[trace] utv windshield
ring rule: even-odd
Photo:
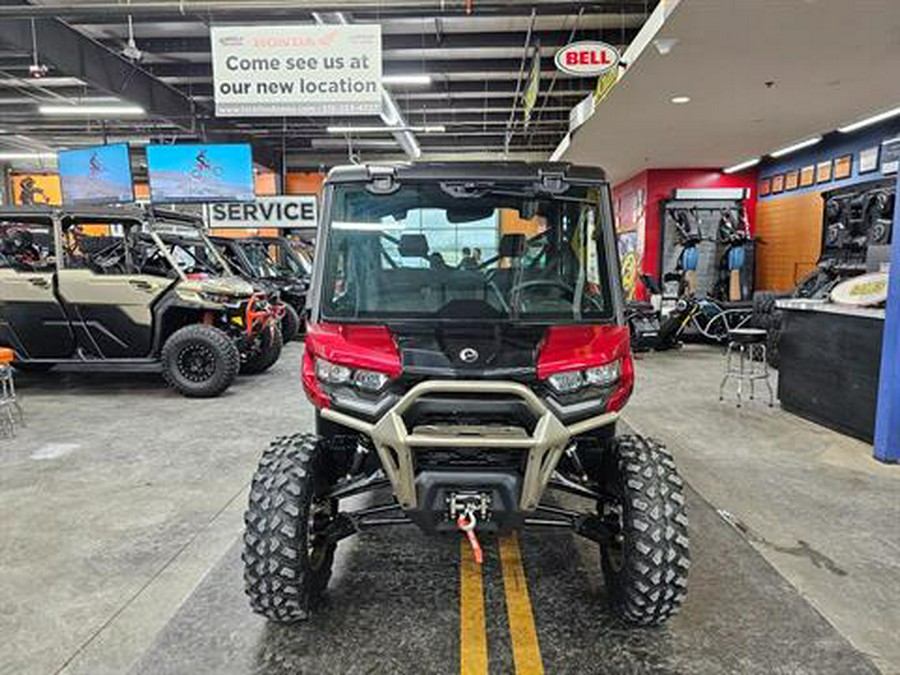
[[[612,318],[613,312],[601,222],[600,189],[573,185],[561,195],[531,192],[523,186],[491,186],[415,183],[405,184],[389,194],[376,194],[361,184],[337,185],[334,189],[324,271],[323,317],[337,319],[448,319],[591,322]]]

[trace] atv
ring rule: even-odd
[[[277,296],[283,305],[283,314],[280,325],[283,338],[288,343],[304,333],[304,321],[301,317],[306,315],[306,297],[309,286],[309,273],[295,274],[277,265],[268,250],[273,244],[253,238],[217,237],[210,238],[233,269],[256,286],[264,289],[273,296]]]
[[[225,391],[239,372],[260,372],[276,361],[282,344],[275,309],[245,281],[229,275],[227,266],[203,234],[199,220],[182,214],[154,209],[114,208],[55,209],[37,207],[0,210],[0,344],[15,350],[15,366],[23,370],[47,370],[58,364],[74,364],[93,369],[147,369],[159,371],[178,392],[190,397],[212,397]]]
[[[243,549],[245,588],[254,611],[277,623],[307,619],[327,585],[339,540],[371,527],[414,524],[426,533],[465,534],[478,555],[478,537],[524,528],[567,529],[597,543],[612,608],[627,622],[643,626],[661,624],[678,610],[685,596],[689,557],[683,486],[670,455],[661,443],[634,435],[616,436],[616,421],[632,392],[634,377],[615,243],[609,186],[602,170],[557,163],[531,165],[513,162],[341,167],[332,170],[324,187],[324,209],[317,240],[310,316],[302,367],[303,386],[316,411],[316,432],[278,438],[263,455],[251,485]],[[387,497],[351,511],[344,499],[365,493]]]

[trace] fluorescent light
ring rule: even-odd
[[[432,81],[431,76],[426,74],[409,74],[407,75],[384,75],[382,78],[382,83],[386,85],[430,85]]]
[[[41,160],[56,159],[56,153],[52,152],[14,152],[0,152],[0,161],[29,160]]]
[[[735,173],[754,166],[760,162],[760,158],[752,158],[754,159],[747,160],[724,169],[722,173],[729,174]]]
[[[840,133],[849,133],[891,118],[900,114],[900,107],[897,107],[842,127],[837,128]]]
[[[676,96],[670,99],[673,104],[684,104],[689,103],[691,99],[687,96],[682,95],[680,96]]]
[[[128,115],[145,115],[144,109],[140,106],[128,104],[117,104],[103,105],[99,104],[89,105],[46,105],[40,105],[38,109],[41,114],[48,115],[74,115],[78,116],[87,115],[105,116]]]
[[[425,126],[327,126],[327,133],[334,134],[361,133],[391,133],[399,131],[407,131],[415,133],[434,134],[444,133],[446,129],[444,125],[427,125]]]
[[[794,144],[785,147],[771,153],[769,154],[774,158],[778,158],[798,150],[804,148],[817,144],[822,140],[822,136],[816,136]]]

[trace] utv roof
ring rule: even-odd
[[[328,175],[328,181],[333,183],[367,181],[380,175],[391,175],[400,180],[448,180],[459,179],[495,181],[539,181],[547,177],[553,177],[582,182],[605,182],[606,178],[605,171],[599,167],[582,166],[564,162],[529,163],[518,161],[499,161],[495,162],[430,162],[375,165],[371,164],[339,166],[332,169]]]
[[[37,205],[39,206],[6,206],[0,207],[0,220],[20,219],[34,221],[45,219],[57,214],[61,216],[82,220],[98,219],[103,220],[128,220],[143,221],[150,218],[193,225],[198,225],[203,222],[198,216],[154,207],[127,206],[117,207],[94,207],[88,206],[74,207]]]

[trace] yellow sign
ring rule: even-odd
[[[55,174],[12,174],[11,179],[11,187],[14,204],[18,206],[45,205],[61,205],[61,188],[59,176]]]
[[[523,112],[524,121],[526,129],[530,121],[532,112],[536,104],[539,92],[540,78],[540,53],[537,49],[532,60],[532,65],[527,86],[524,93]]]
[[[595,90],[594,97],[595,105],[601,102],[611,91],[618,81],[621,70],[617,67],[607,71],[598,77],[597,86]]]

